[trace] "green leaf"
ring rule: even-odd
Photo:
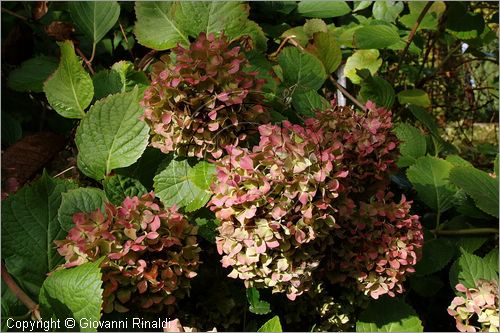
[[[478,208],[487,213],[498,218],[499,216],[499,183],[498,178],[494,178],[490,176],[485,172],[472,167],[462,166],[457,166],[452,169],[450,173],[450,181],[457,186],[465,191],[469,196],[473,198],[475,203]]]
[[[491,265],[490,259],[486,260],[462,250],[462,255],[457,260],[454,269],[450,270],[450,280],[452,289],[455,290],[456,283],[462,283],[468,288],[472,288],[476,287],[476,282],[478,279],[493,280],[498,280],[498,263],[495,265]]]
[[[500,154],[497,154],[497,155],[494,161],[494,172],[497,177],[500,176],[499,171],[499,158]]]
[[[98,71],[92,78],[94,89],[94,99],[98,100],[107,96],[118,93],[123,92],[124,85],[123,84],[122,79],[119,73],[113,70],[105,70]]]
[[[498,274],[499,268],[499,264],[498,266],[499,258],[499,251],[498,247],[493,249],[488,253],[487,253],[483,259],[486,265],[497,272]]]
[[[481,13],[475,13],[473,14],[467,9],[466,4],[458,2],[455,3],[451,2],[448,5],[448,9],[446,27],[448,32],[457,38],[467,40],[479,37],[483,32],[485,28],[485,23]]]
[[[353,39],[354,46],[359,49],[379,49],[386,48],[400,41],[400,39],[397,28],[392,25],[381,25],[370,25],[364,26],[358,29],[354,32]]]
[[[88,176],[97,180],[101,180],[114,169],[131,165],[139,158],[147,146],[149,137],[149,126],[138,118],[144,113],[139,103],[138,88],[133,91],[112,95],[95,103],[81,122],[76,132],[75,141],[79,152],[78,157],[78,165],[81,171]]]
[[[74,228],[73,217],[74,213],[79,212],[92,212],[98,209],[104,210],[104,202],[106,201],[106,197],[103,191],[99,189],[90,187],[86,188],[80,188],[74,189],[62,194],[62,199],[61,204],[58,210],[58,218],[60,226],[65,231],[69,231],[73,226]]]
[[[390,1],[375,1],[372,10],[373,17],[378,20],[381,20],[389,22],[394,22],[399,15],[404,9],[404,5],[402,1],[394,1],[388,0]]]
[[[69,2],[68,7],[72,18],[81,32],[83,32],[85,36],[91,39],[94,44],[98,43],[115,24],[118,20],[120,13],[120,5],[115,1],[76,1],[74,2]]]
[[[358,50],[353,53],[347,60],[344,69],[344,75],[351,80],[352,83],[356,84],[360,84],[362,80],[357,74],[357,70],[366,69],[370,71],[371,75],[375,75],[375,74],[380,67],[382,63],[382,59],[378,58],[380,54],[378,50],[375,49],[371,50]]]
[[[422,258],[415,267],[417,276],[423,276],[431,274],[440,270],[452,259],[455,252],[455,248],[449,243],[442,239],[432,239],[424,243]]]
[[[57,69],[58,63],[56,58],[45,56],[37,56],[22,63],[20,67],[13,70],[9,75],[7,81],[8,87],[16,91],[22,91],[43,92],[43,84],[48,77]]]
[[[45,82],[43,89],[49,103],[58,113],[67,118],[83,118],[85,115],[85,110],[92,100],[94,92],[92,80],[87,72],[83,69],[81,61],[75,54],[74,47],[71,41],[66,41],[59,44],[61,52],[61,58],[58,69]]]
[[[257,332],[282,332],[282,328],[279,317],[277,316],[275,316],[269,320],[260,327]]]
[[[427,93],[424,91],[420,89],[411,89],[409,90],[405,90],[398,93],[397,96],[400,104],[404,105],[407,104],[412,104],[417,106],[426,107],[430,106],[431,102]]]
[[[369,1],[354,1],[354,7],[353,12],[361,11],[362,10],[367,8],[371,5],[372,1],[368,0]]]
[[[443,1],[435,1],[430,8],[418,26],[417,31],[423,29],[433,30],[437,30],[439,18],[445,12],[446,6]],[[405,15],[400,18],[400,22],[405,26],[410,29],[412,29],[425,6],[427,1],[412,1],[408,2],[409,14]]]
[[[211,196],[209,188],[215,174],[215,167],[213,164],[203,161],[198,162],[194,167],[191,167],[186,159],[181,160],[171,159],[165,169],[154,177],[154,187],[155,193],[166,206],[171,206],[175,204],[179,207],[184,207],[186,212],[194,211],[202,207],[207,203]]]
[[[212,219],[202,218],[199,217],[195,219],[195,223],[198,227],[198,235],[199,235],[208,241],[214,244],[215,244],[216,230],[218,226],[216,222]]]
[[[297,9],[298,13],[305,17],[324,18],[328,18],[342,16],[347,14],[351,12],[350,8],[345,1],[324,1],[304,0],[299,2]]]
[[[435,275],[419,276],[411,275],[409,279],[410,285],[412,289],[422,297],[431,297],[435,295],[444,285],[441,279]]]
[[[315,113],[314,110],[324,110],[330,106],[327,100],[314,90],[311,90],[303,93],[299,93],[295,92],[292,96],[292,105],[295,110],[300,114],[304,116],[310,117],[314,117]]]
[[[363,103],[369,100],[375,102],[376,105],[388,108],[391,108],[394,103],[395,99],[395,93],[393,88],[391,84],[385,80],[379,77],[373,76],[370,73],[367,69],[357,70],[357,75],[363,79],[361,82],[361,88],[358,97]]]
[[[147,189],[141,184],[139,180],[117,174],[115,175],[106,177],[104,180],[103,185],[106,195],[110,202],[116,205],[121,205],[123,201],[126,197],[132,197],[137,196],[139,197],[147,193]]]
[[[39,298],[44,318],[53,318],[64,319],[70,317],[76,319],[77,327],[80,320],[84,319],[90,322],[99,321],[101,316],[102,297],[103,289],[101,288],[102,282],[102,275],[100,267],[102,259],[92,263],[87,263],[77,267],[55,271],[44,281]],[[95,328],[87,327],[89,328],[79,328],[83,331],[96,331]]]
[[[326,78],[325,70],[321,62],[314,56],[308,53],[305,53],[294,47],[286,47],[279,56],[278,61],[283,70],[283,77],[285,86],[293,88],[297,92],[304,92],[310,90],[317,90],[322,86]]]
[[[269,302],[264,301],[260,300],[260,292],[254,287],[246,289],[246,291],[247,299],[249,303],[249,311],[255,314],[257,314],[261,315],[269,313],[271,311]]]
[[[3,145],[10,145],[21,139],[22,135],[22,130],[21,123],[15,118],[7,112],[3,111],[1,115],[1,137]]]
[[[435,157],[426,156],[418,158],[416,163],[409,167],[406,173],[408,178],[414,186],[420,199],[431,208],[438,213],[443,213],[454,205],[454,196],[458,190],[454,186],[450,184],[448,180],[452,166],[449,162]]]
[[[149,191],[153,188],[153,179],[160,164],[165,159],[165,155],[158,149],[150,147],[147,147],[142,155],[137,162],[128,167],[115,170],[117,174],[118,173],[132,178],[138,179]]]
[[[336,39],[332,34],[325,32],[318,32],[313,35],[313,39],[311,43],[306,47],[307,51],[311,53],[317,57],[322,63],[325,69],[327,74],[334,72],[340,64],[342,59],[342,54],[339,46]]]
[[[466,166],[473,167],[472,164],[459,156],[457,155],[455,155],[451,154],[453,155],[449,155],[446,157],[446,161],[450,162],[453,166]]]
[[[372,300],[365,311],[360,315],[359,319],[356,323],[356,332],[422,332],[423,328],[422,324],[418,316],[410,305],[406,304],[402,299],[385,297],[378,300]]]
[[[74,184],[66,180],[53,179],[45,173],[32,185],[24,187],[15,194],[2,201],[2,221],[1,225],[2,235],[2,257],[5,261],[9,273],[21,282],[21,287],[33,296],[37,295],[47,273],[61,263],[62,259],[56,251],[53,241],[64,238],[65,234],[58,223],[57,212],[61,203],[62,193],[74,188]]]
[[[137,85],[139,89],[139,94],[141,97],[144,91],[150,84],[150,83],[146,75],[143,71],[135,71],[133,62],[127,61],[120,61],[112,65],[111,69],[115,71],[119,74],[121,78],[122,86],[121,92],[132,91]]]
[[[304,25],[303,24],[303,29],[306,34],[310,37],[312,38],[313,35],[318,32],[322,32],[326,33],[328,32],[328,28],[326,23],[321,19],[308,19]]]
[[[394,131],[396,135],[400,142],[399,148],[401,156],[398,161],[398,167],[406,167],[411,165],[415,163],[417,159],[425,155],[426,151],[426,140],[424,136],[420,130],[409,124],[404,123],[400,123],[395,127]]]

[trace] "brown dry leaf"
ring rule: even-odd
[[[62,136],[49,132],[41,132],[25,137],[8,148],[2,155],[2,180],[6,180],[10,178],[16,179],[19,187],[31,178],[65,146],[65,140]]]
[[[72,34],[75,30],[72,24],[67,22],[57,21],[53,21],[47,26],[45,28],[46,33],[51,37],[55,38],[58,41],[62,41],[70,39]]]
[[[36,1],[33,7],[32,12],[32,17],[34,20],[38,20],[45,16],[48,11],[48,1]]]

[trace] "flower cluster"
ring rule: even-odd
[[[261,91],[264,81],[256,78],[257,73],[248,71],[248,61],[238,46],[232,46],[224,35],[218,38],[211,34],[201,33],[188,49],[179,46],[173,49],[176,59],[175,63],[169,63],[157,71],[153,76],[151,85],[145,92],[142,104],[145,108],[143,118],[151,128],[152,137],[151,144],[165,153],[174,152],[179,155],[201,157],[208,156],[217,159],[223,155],[225,145],[238,145],[254,128],[255,123],[267,120],[268,114],[262,105],[262,95]]]
[[[281,125],[263,125],[259,127],[260,143],[251,150],[234,147],[227,147],[227,155],[221,160],[217,169],[217,182],[211,187],[214,194],[209,204],[222,224],[218,229],[219,235],[216,240],[219,253],[224,255],[222,261],[223,267],[233,267],[230,277],[243,279],[247,287],[271,286],[275,292],[286,292],[289,298],[293,299],[307,289],[307,282],[311,277],[311,273],[318,265],[321,258],[318,252],[310,245],[315,240],[326,236],[335,223],[332,213],[334,209],[332,203],[338,195],[339,179],[346,176],[338,167],[337,162],[341,157],[341,145],[337,142],[329,142],[318,122],[311,119],[307,121],[305,127],[294,125],[286,121]]]
[[[499,332],[499,305],[498,284],[496,280],[487,281],[487,280],[480,279],[476,281],[476,288],[467,288],[462,284],[457,284],[455,288],[458,291],[466,294],[463,296],[455,297],[448,309],[448,313],[456,319],[456,328],[461,332],[477,332],[475,331],[488,332]],[[478,323],[480,327],[473,325],[473,320]]]
[[[373,197],[371,202],[360,202],[355,209],[352,201],[346,204],[344,210],[345,214],[338,218],[339,226],[332,233],[333,250],[327,259],[325,264],[327,275],[332,282],[341,282],[345,283],[354,282],[361,291],[375,299],[384,294],[394,297],[396,293],[403,293],[403,283],[407,274],[415,271],[414,266],[420,258],[423,244],[423,232],[418,216],[410,214],[411,202],[407,201],[403,195],[399,203],[393,201],[393,194],[380,191]]]
[[[103,275],[103,312],[126,312],[132,307],[154,311],[160,311],[166,306],[173,304],[177,297],[182,297],[190,285],[189,280],[195,276],[199,261],[199,249],[196,236],[196,227],[190,225],[183,215],[177,212],[176,208],[162,209],[154,200],[154,196],[152,192],[141,197],[126,198],[120,207],[107,203],[104,212],[99,209],[91,213],[77,213],[72,217],[75,225],[69,232],[65,240],[55,241],[59,253],[67,259],[64,267],[78,266],[86,262],[94,262],[105,255],[105,259],[101,264]]]
[[[397,140],[391,132],[392,120],[390,112],[369,102],[366,113],[358,113],[347,107],[335,107],[317,113],[316,118],[305,119],[304,126],[293,125],[286,121],[280,125],[263,125],[259,127],[260,143],[251,150],[228,146],[227,155],[218,162],[216,183],[211,187],[214,195],[208,204],[222,223],[218,230],[217,245],[224,267],[232,267],[231,277],[243,279],[246,286],[272,287],[274,292],[285,292],[292,300],[309,288],[312,273],[321,265],[321,272],[335,282],[351,279],[357,283],[359,288],[375,299],[382,294],[394,296],[396,292],[402,292],[402,283],[407,273],[413,272],[423,243],[423,235],[418,217],[409,213],[411,203],[403,197],[399,203],[392,201],[393,193],[386,193],[389,172],[394,169],[397,156]]]

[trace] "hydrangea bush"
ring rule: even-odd
[[[161,311],[164,307],[176,303],[176,298],[183,297],[190,286],[190,280],[197,275],[200,248],[197,243],[197,227],[191,225],[181,213],[174,207],[163,209],[154,199],[154,193],[150,192],[141,197],[127,197],[119,208],[107,202],[104,212],[99,209],[91,213],[76,213],[73,217],[74,226],[69,232],[65,240],[56,241],[58,251],[66,260],[64,267],[68,268],[95,261],[105,255],[105,259],[101,264],[103,275],[103,312],[126,312],[133,307],[150,311]]]
[[[160,63],[155,66],[151,85],[145,92],[142,103],[145,109],[143,118],[151,128],[151,145],[165,153],[174,152],[181,156],[211,157],[217,159],[224,153],[223,147],[227,145],[236,145],[247,137],[256,122],[266,121],[268,114],[262,103],[262,88],[264,80],[256,78],[256,72],[247,71],[248,61],[239,46],[234,45],[223,35],[216,37],[212,34],[201,33],[197,39],[187,48],[179,46],[172,50],[175,60],[166,59],[166,64]]]

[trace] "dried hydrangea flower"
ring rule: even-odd
[[[499,306],[498,283],[496,280],[487,281],[483,279],[476,280],[476,288],[467,288],[462,284],[457,284],[455,288],[458,291],[466,295],[455,297],[448,308],[448,314],[456,319],[456,328],[461,332],[499,332]],[[476,327],[474,323],[481,325]]]
[[[154,200],[155,196],[152,192],[141,197],[127,197],[119,208],[107,202],[104,213],[99,209],[91,213],[77,213],[72,217],[75,225],[69,232],[65,240],[55,241],[59,254],[65,257],[66,261],[63,267],[71,267],[95,261],[104,256],[105,260],[101,264],[103,275],[103,312],[126,312],[132,307],[154,311],[161,311],[164,307],[174,303],[178,297],[182,297],[190,285],[189,280],[195,276],[199,261],[199,249],[196,236],[197,227],[190,225],[183,215],[174,207],[163,210]]]
[[[263,100],[261,91],[264,81],[256,78],[257,73],[248,71],[248,61],[238,46],[232,46],[224,35],[217,37],[213,34],[201,33],[188,49],[178,46],[171,51],[176,55],[176,63],[168,63],[154,73],[151,85],[145,92],[142,104],[145,108],[143,118],[151,128],[151,145],[165,153],[174,152],[178,155],[188,156],[221,158],[225,145],[236,145],[255,129],[255,124],[268,120],[268,113],[261,104]]]

